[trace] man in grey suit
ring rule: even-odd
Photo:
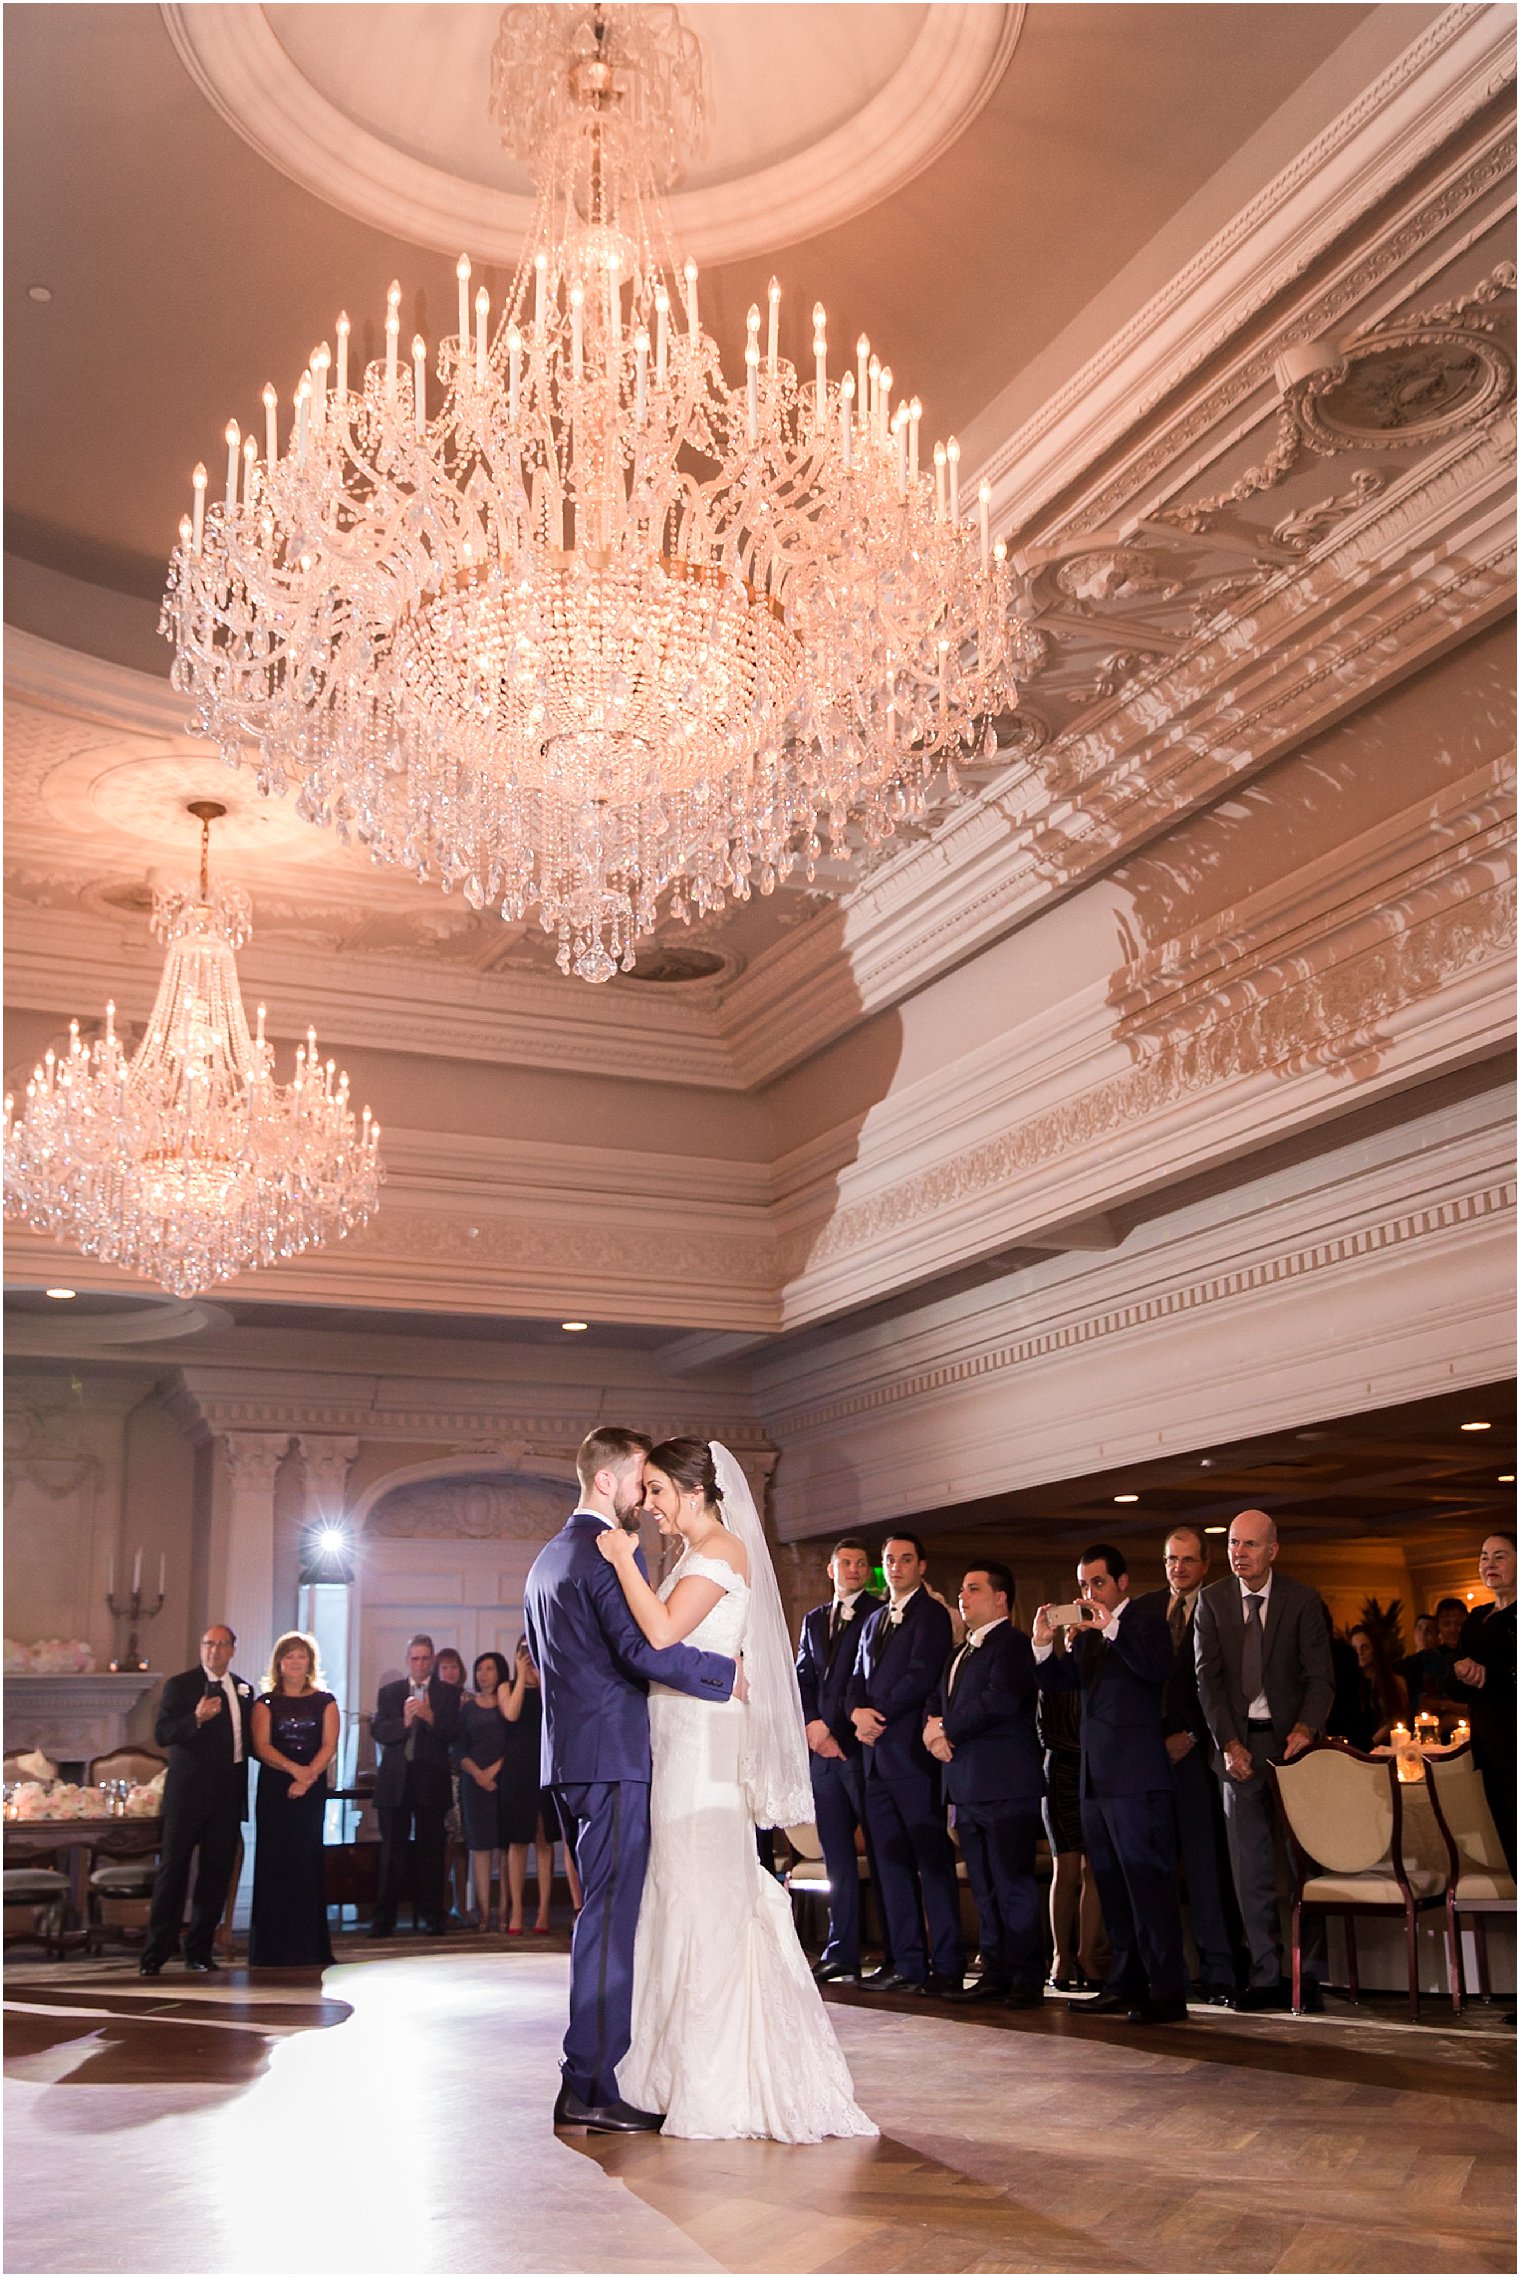
[[[1232,1577],[1200,1591],[1194,1623],[1199,1696],[1218,1755],[1231,1866],[1250,1954],[1250,1983],[1234,2004],[1245,2011],[1287,2007],[1291,1996],[1284,1976],[1276,1865],[1277,1819],[1266,1767],[1269,1761],[1290,1761],[1309,1746],[1331,1710],[1334,1686],[1327,1619],[1317,1592],[1273,1570],[1278,1547],[1277,1531],[1269,1514],[1254,1509],[1237,1515],[1229,1530],[1228,1551]],[[1325,1955],[1323,1917],[1311,1917],[1304,1930],[1304,2005],[1318,2010]]]

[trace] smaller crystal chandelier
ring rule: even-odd
[[[360,1125],[349,1106],[349,1077],[318,1058],[315,1030],[297,1050],[294,1081],[279,1087],[261,1005],[251,1035],[238,983],[234,952],[250,937],[250,904],[242,891],[209,887],[209,826],[227,810],[214,801],[195,801],[187,810],[201,822],[200,887],[154,891],[153,931],[168,945],[165,965],[145,1035],[129,1062],[114,1029],[115,1004],[108,1004],[104,1035],[85,1045],[73,1020],[66,1056],[49,1049],[29,1082],[19,1116],[11,1095],[4,1102],[4,1215],[189,1297],[213,1283],[341,1238],[371,1215],[379,1197],[378,1127],[366,1106]]]

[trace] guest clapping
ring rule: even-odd
[[[509,1679],[503,1656],[492,1651],[477,1656],[472,1675],[474,1692],[464,1699],[453,1754],[460,1773],[460,1809],[463,1838],[467,1849],[474,1896],[476,1926],[482,1930],[491,1927],[491,1887],[502,1845],[500,1779],[508,1743],[508,1726],[501,1707]],[[502,1872],[497,1927],[506,1928],[506,1874]]]
[[[249,1966],[310,1967],[332,1960],[324,1879],[323,1838],[327,1792],[326,1769],[338,1746],[340,1722],[336,1699],[322,1688],[315,1639],[301,1632],[288,1632],[275,1643],[262,1694],[252,1710],[251,1737],[260,1766],[256,1804],[257,1839],[249,1948]]]

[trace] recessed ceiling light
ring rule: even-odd
[[[1213,1458],[1207,1457],[1200,1458],[1200,1467],[1207,1468],[1213,1467]]]
[[[52,297],[51,289],[41,283],[28,286],[28,297],[35,303],[44,304],[50,302]]]
[[[72,1288],[59,1286],[46,1289],[45,1294],[48,1298],[58,1301],[73,1300],[78,1293]]]
[[[1204,1534],[1212,1536],[1225,1534],[1228,1530],[1226,1526],[1220,1525],[1213,1525],[1203,1528]]]
[[[1498,1474],[1497,1483],[1506,1484],[1512,1484],[1516,1482],[1516,1474]]]
[[[579,1320],[565,1320],[560,1324],[563,1331],[569,1333],[575,1333],[584,1332],[588,1327],[589,1323]]]
[[[1137,1503],[1140,1499],[1138,1494],[1133,1493],[1115,1494],[1113,1501],[1117,1504],[1128,1504]]]
[[[1481,1420],[1464,1422],[1459,1426],[1463,1432],[1472,1432],[1485,1431],[1491,1428],[1491,1422]]]

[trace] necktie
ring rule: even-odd
[[[418,1725],[414,1719],[408,1729],[404,1746],[404,1754],[406,1762],[412,1762],[415,1758]],[[420,1698],[425,1696],[425,1691],[413,1686],[410,1697]]]
[[[237,1696],[231,1675],[229,1670],[222,1679],[232,1745],[233,1762],[235,1767],[243,1761],[241,1721]]]
[[[836,1599],[831,1606],[828,1628],[828,1641],[831,1646],[836,1640],[841,1623],[842,1611],[842,1603]]]
[[[947,1698],[952,1695],[972,1647],[969,1640],[963,1643],[951,1665],[947,1685]]]
[[[1168,1619],[1174,1650],[1180,1651],[1185,1633],[1187,1618],[1187,1608],[1185,1595],[1179,1593],[1174,1597],[1169,1610]]]
[[[1262,1600],[1259,1595],[1247,1593],[1245,1599],[1245,1625],[1241,1668],[1243,1693],[1248,1708],[1262,1690],[1263,1654]]]

